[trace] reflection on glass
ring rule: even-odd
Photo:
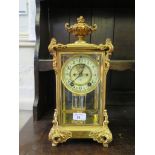
[[[86,101],[86,96],[78,96],[73,94],[72,99],[72,109],[79,110],[85,110],[86,109],[85,105]]]

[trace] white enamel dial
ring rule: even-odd
[[[79,94],[85,94],[90,92],[95,89],[99,81],[99,67],[95,59],[91,58],[90,56],[84,55],[82,56],[75,56],[68,59],[64,64],[61,71],[61,78],[62,82],[67,89],[74,93]]]

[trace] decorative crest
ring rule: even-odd
[[[83,16],[79,16],[81,17],[77,18],[77,23],[73,25],[69,26],[69,23],[67,23],[65,24],[65,28],[68,32],[73,34],[74,35],[80,39],[76,42],[85,42],[84,39],[85,36],[92,33],[94,31],[96,31],[97,27],[97,26],[95,23],[93,26],[89,26],[89,25],[85,23],[85,20]]]

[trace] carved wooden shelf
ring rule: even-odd
[[[121,71],[130,70],[134,71],[135,61],[133,60],[111,60],[111,64],[110,69],[112,70]],[[39,59],[39,71],[48,71],[53,70],[51,59]]]
[[[111,60],[111,64],[110,69],[112,70],[121,71],[130,70],[134,71],[135,65],[135,60]]]

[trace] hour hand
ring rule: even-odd
[[[81,67],[81,69],[79,73],[79,76],[82,76],[83,70],[84,72],[85,64],[82,64]]]

